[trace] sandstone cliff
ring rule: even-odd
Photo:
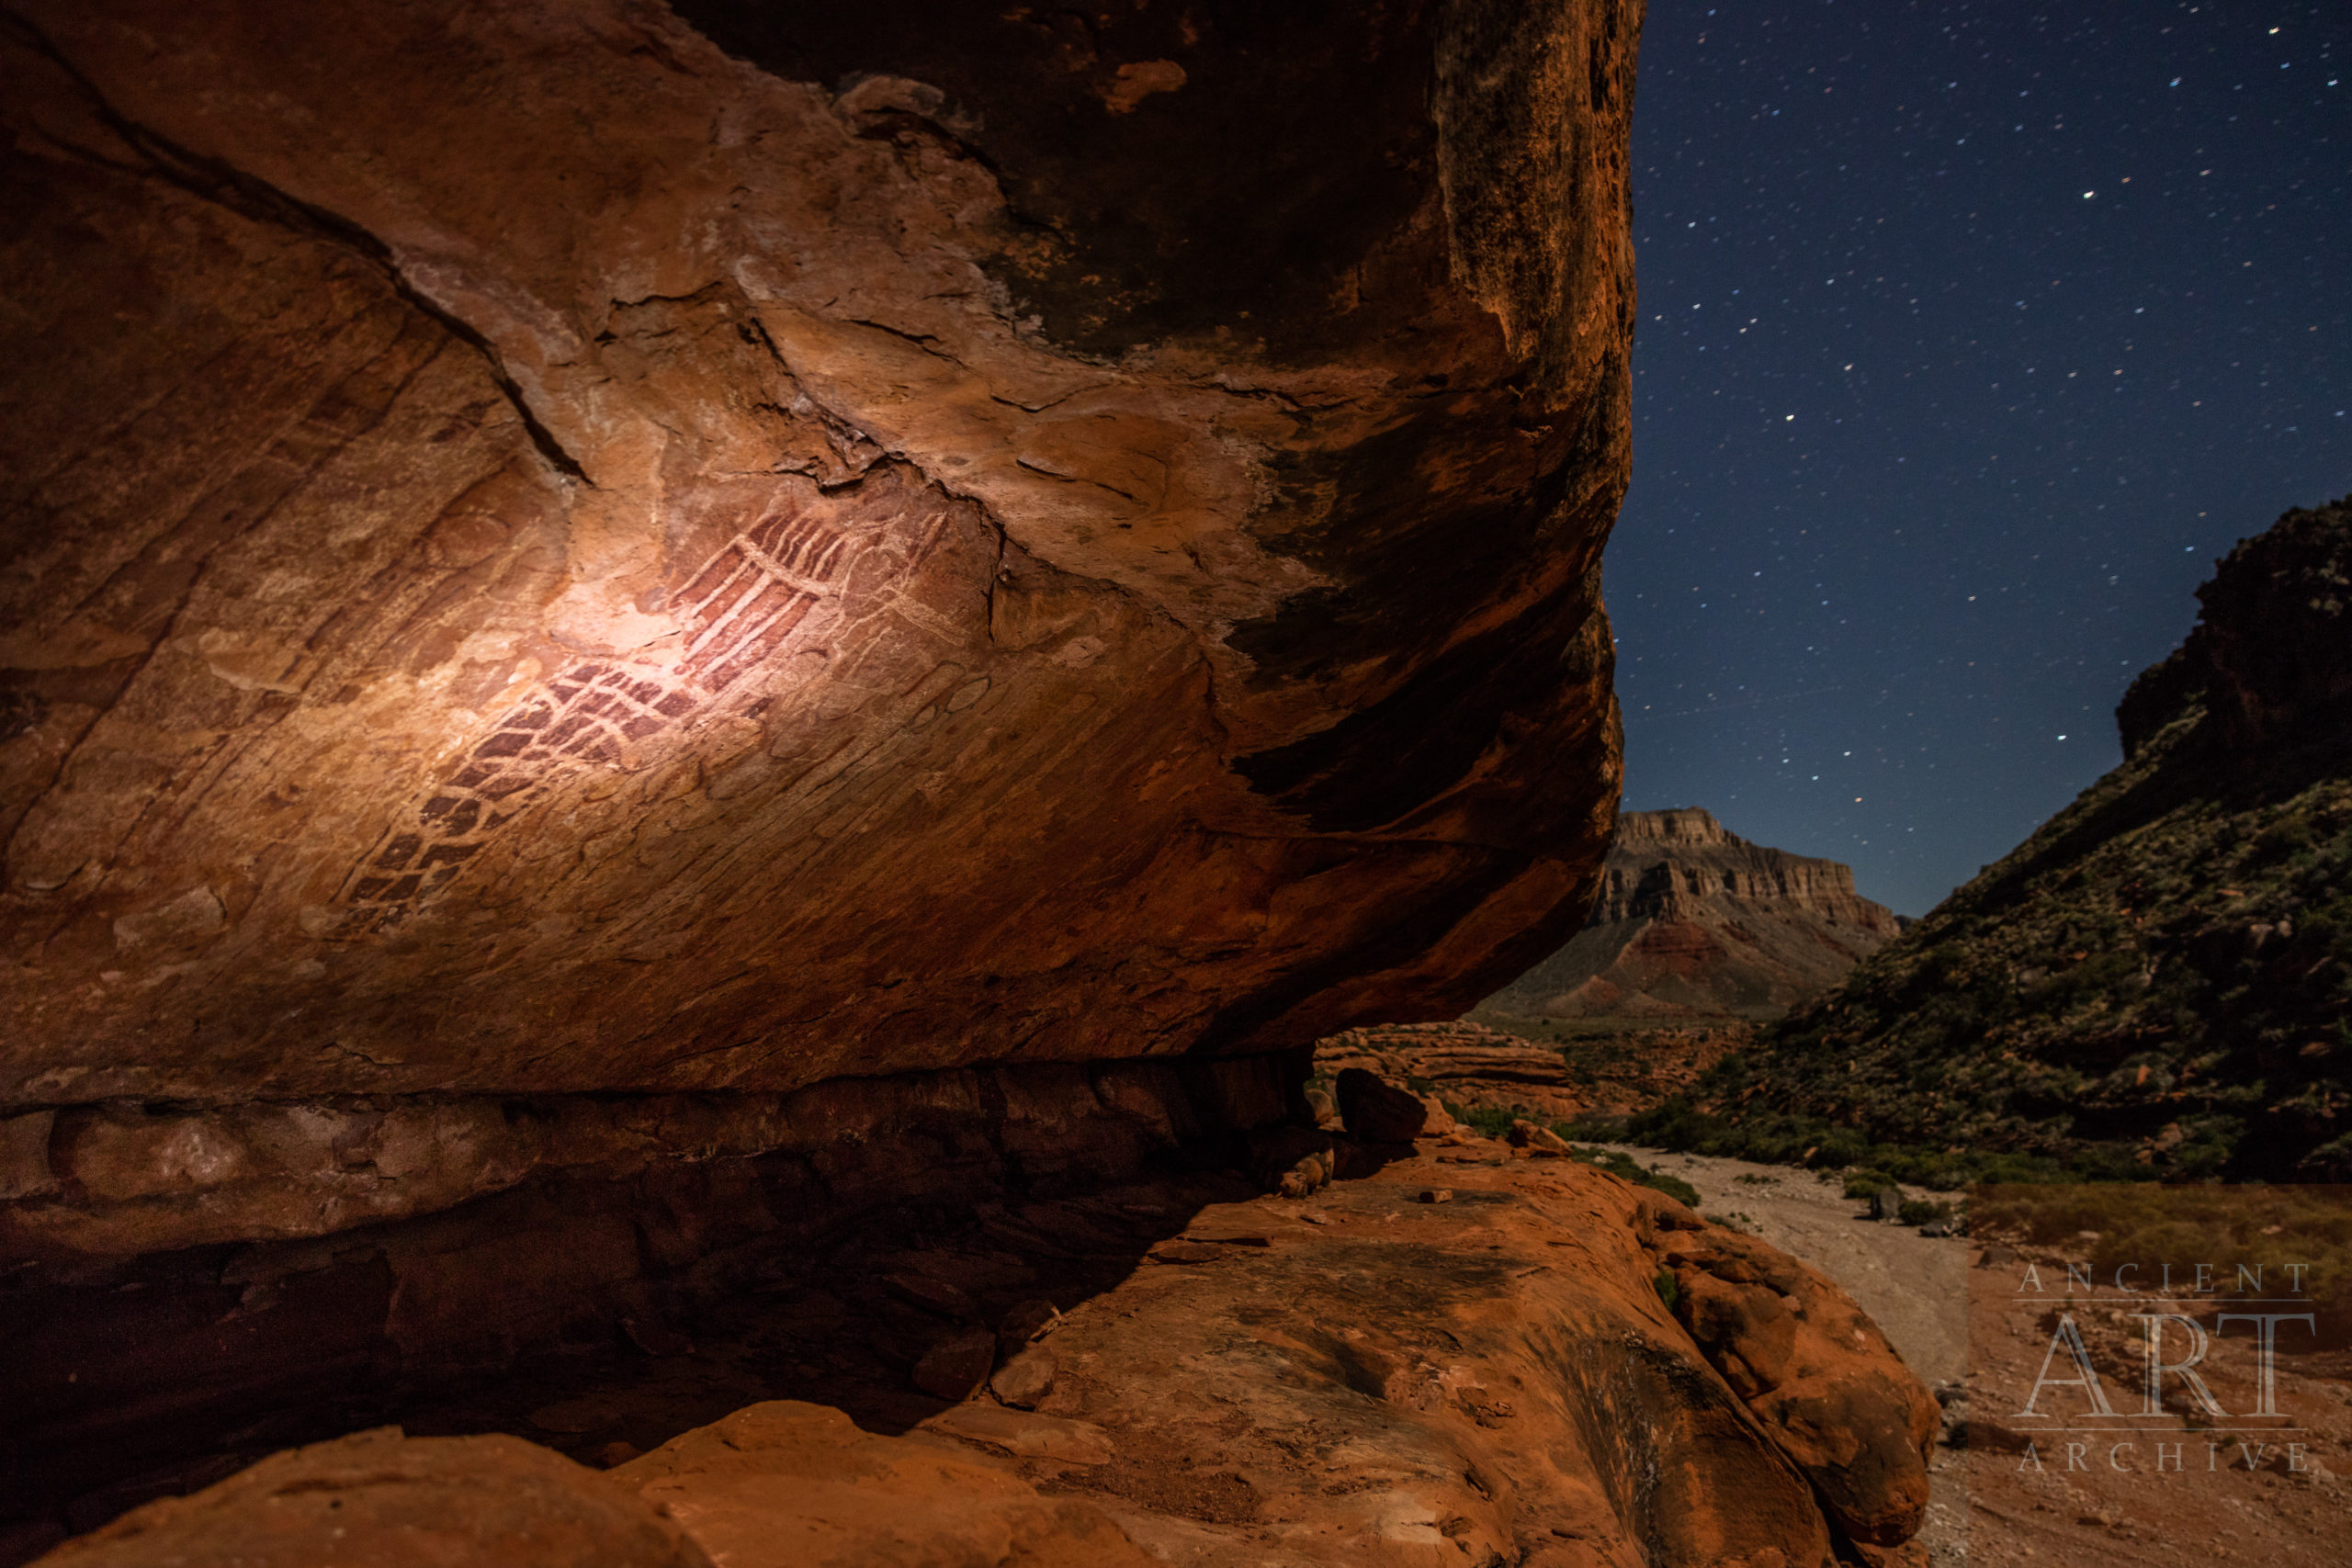
[[[1728,832],[1704,809],[1685,809],[1622,814],[1606,862],[1600,895],[1587,926],[1564,947],[1482,1003],[1480,1013],[1525,1018],[1618,1017],[1668,1021],[1698,1014],[1770,1018],[1835,985],[1861,959],[1898,934],[1898,922],[1890,910],[1856,894],[1849,868],[1837,863],[1757,845]]]
[[[2352,1180],[2352,500],[2287,515],[2232,551],[2199,593],[2202,614],[2182,648],[2135,681],[2118,711],[2127,760],[2024,842],[1860,968],[1842,988],[1794,1014],[1751,1052],[1727,1061],[1700,1096],[1716,1112],[1660,1115],[1650,1135],[1779,1156],[1863,1137],[1911,1151],[1912,1168],[1965,1177],[1991,1151],[2054,1171]]]
[[[33,2],[0,11],[0,111],[7,127],[0,469],[0,1087],[10,1201],[55,1239],[62,1208],[136,1202],[164,1217],[281,1166],[378,1195],[149,1228],[147,1245],[337,1229],[602,1156],[605,1112],[549,1111],[551,1095],[786,1094],[819,1082],[962,1066],[1296,1046],[1360,1018],[1453,1013],[1559,937],[1590,899],[1619,769],[1598,559],[1627,473],[1626,125],[1638,5],[1620,0],[1272,14],[1135,6],[1101,17],[907,1],[857,6],[520,0],[348,10],[278,0]]]
[[[876,1226],[927,1235],[1171,1168],[1246,1165],[1247,1140],[1300,1113],[1307,1043],[1363,1018],[1452,1015],[1566,934],[1595,891],[1620,768],[1599,558],[1626,475],[1631,283],[1624,159],[1639,0],[1268,9],[1140,4],[1088,14],[904,0],[775,6],[733,0],[447,0],[358,8],[270,0],[7,0],[0,41],[0,1529],[85,1529],[210,1466],[397,1411],[401,1390],[483,1386],[521,1357],[670,1353],[669,1328]]]

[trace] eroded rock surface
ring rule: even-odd
[[[1589,1026],[1576,1021],[1511,1020],[1516,1033],[1476,1021],[1356,1027],[1318,1042],[1314,1057],[1317,1075],[1331,1076],[1356,1066],[1394,1080],[1427,1083],[1439,1100],[1472,1109],[1504,1108],[1533,1112],[1550,1120],[1633,1113],[1689,1089],[1713,1063],[1751,1038],[1754,1027],[1737,1020],[1721,1019],[1673,1027],[1618,1027],[1618,1020]]]
[[[0,1284],[0,1543],[11,1520],[62,1517],[84,1530],[214,1464],[356,1426],[414,1421],[420,1393],[499,1380],[547,1355],[680,1358],[697,1337],[670,1328],[751,1291],[810,1278],[814,1254],[866,1235],[882,1245],[850,1258],[836,1287],[860,1302],[856,1314],[807,1323],[809,1345],[885,1331],[892,1386],[943,1337],[922,1325],[987,1326],[1040,1293],[1025,1268],[927,1264],[917,1234],[975,1225],[1042,1248],[1064,1205],[1169,1165],[1226,1164],[1254,1133],[1292,1117],[1302,1064],[1253,1055],[1180,1063],[1041,1064],[819,1085],[767,1104],[754,1097],[604,1102],[589,1163],[534,1162],[548,1127],[590,1109],[571,1100],[449,1108],[461,1139],[444,1165],[506,1183],[449,1208],[431,1183],[402,1211],[398,1177],[317,1160],[222,1162],[232,1180],[154,1184],[177,1168],[130,1160],[102,1167],[122,1190],[108,1200],[22,1211],[46,1219],[7,1238],[35,1258]],[[806,1377],[696,1401],[692,1420],[630,1433],[642,1446],[771,1392],[808,1393]],[[436,1431],[503,1429],[559,1396],[549,1392],[514,1410],[447,1416]],[[161,1111],[133,1150],[178,1147],[207,1121]],[[1182,1220],[1156,1206],[1140,1237],[1086,1235],[1126,1260]],[[356,1193],[388,1196],[371,1225],[342,1230],[322,1215]],[[985,1351],[955,1396],[989,1371]],[[775,1316],[774,1296],[753,1296],[755,1315]],[[1002,1217],[1016,1200],[1027,1226]]]
[[[1894,1551],[1919,1527],[1937,1406],[1849,1298],[1800,1263],[1593,1168],[1458,1134],[1422,1142],[1410,1157],[1300,1200],[1237,1197],[1212,1178],[992,1223],[986,1242],[943,1239],[929,1266],[943,1280],[1029,1237],[1031,1264],[1102,1250],[1159,1199],[1189,1209],[1189,1222],[1101,1290],[1073,1300],[1040,1341],[1006,1344],[1006,1363],[1050,1347],[1057,1373],[1033,1410],[976,1395],[881,1434],[807,1401],[758,1402],[618,1465],[602,1483],[667,1519],[722,1564],[951,1564],[1441,1565],[1826,1568],[1843,1541]],[[243,1476],[205,1495],[132,1514],[112,1533],[151,1539],[263,1497]],[[1413,1201],[1441,1181],[1450,1203]],[[573,1427],[561,1409],[536,1418]]]
[[[414,1568],[421,1564],[510,1568],[712,1568],[710,1556],[654,1507],[616,1490],[595,1473],[538,1446],[509,1436],[419,1439],[385,1428],[277,1455],[197,1495],[151,1505],[41,1559],[61,1568],[179,1568],[191,1563],[237,1563],[245,1568],[313,1568],[325,1562],[358,1568]]]
[[[355,16],[291,2],[29,4],[0,17],[8,224],[0,491],[0,1104],[40,1111],[127,1098],[208,1105],[355,1095],[789,1089],[840,1075],[1304,1042],[1359,1017],[1457,1009],[1580,919],[1608,828],[1619,761],[1597,562],[1627,471],[1625,131],[1638,6],[1625,0],[1268,13],[1136,6],[1096,26],[1016,8],[441,1]]]

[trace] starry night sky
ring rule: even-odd
[[[1650,0],[1634,130],[1638,281],[1634,482],[1607,559],[1628,747],[1627,809],[1700,804],[1748,839],[1853,863],[1861,892],[1916,915],[2008,849],[2119,760],[2111,710],[2132,677],[2186,635],[2213,559],[2284,512],[2352,491],[2352,4],[2052,5],[1814,0],[1723,6]]]

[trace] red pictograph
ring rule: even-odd
[[[442,888],[543,790],[580,767],[622,763],[641,743],[691,717],[771,659],[820,604],[838,594],[856,551],[854,536],[806,512],[770,515],[735,536],[700,568],[674,598],[686,636],[684,652],[669,669],[594,660],[572,665],[509,710],[422,803],[386,833],[347,877],[340,897],[351,907],[345,930],[363,931],[388,928]]]

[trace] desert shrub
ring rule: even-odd
[[[1950,1218],[1951,1212],[1951,1203],[1920,1198],[1903,1200],[1897,1208],[1897,1219],[1905,1225],[1922,1226]]]
[[[1632,1118],[1627,1115],[1587,1112],[1571,1120],[1554,1123],[1552,1130],[1563,1138],[1577,1141],[1611,1143],[1626,1141]]]
[[[1698,1207],[1701,1201],[1700,1194],[1690,1183],[1677,1177],[1644,1167],[1621,1151],[1580,1148],[1574,1152],[1577,1159],[1608,1171],[1631,1183],[1657,1190],[1690,1207]]]
[[[1660,1268],[1653,1279],[1654,1288],[1669,1313],[1673,1312],[1678,1304],[1680,1293],[1678,1282],[1671,1271]]]
[[[2215,1283],[2222,1295],[2237,1293],[2236,1265],[2263,1268],[2267,1287],[2245,1289],[2248,1294],[2284,1294],[2276,1286],[2292,1262],[2310,1265],[2303,1274],[2304,1292],[2340,1310],[2346,1285],[2352,1283],[2352,1191],[2341,1186],[2165,1186],[2142,1181],[2069,1185],[1987,1186],[1971,1198],[1972,1224],[2035,1243],[2085,1251],[2096,1280],[2110,1282],[2119,1265],[2137,1262],[2147,1271],[2171,1262],[2176,1288],[2199,1262],[2216,1265]]]
[[[1486,1107],[1465,1110],[1449,1104],[1446,1108],[1456,1120],[1472,1128],[1483,1136],[1496,1138],[1505,1135],[1514,1122],[1521,1118],[1521,1112],[1509,1108]]]
[[[1842,1190],[1845,1197],[1857,1200],[1867,1200],[1877,1192],[1896,1186],[1894,1179],[1882,1171],[1866,1168],[1849,1172],[1845,1179]]]

